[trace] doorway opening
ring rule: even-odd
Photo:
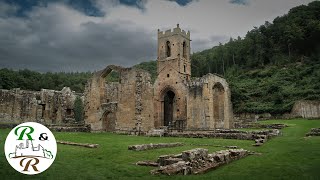
[[[169,90],[169,92],[168,90],[164,96],[164,121],[163,125],[165,126],[169,126],[172,125],[173,121],[174,104],[175,93],[173,91]]]

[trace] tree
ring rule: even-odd
[[[76,121],[79,122],[83,121],[84,107],[82,100],[79,96],[77,96],[74,103],[74,116]]]

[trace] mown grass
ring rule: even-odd
[[[284,123],[290,126],[282,130],[282,136],[272,139],[260,147],[252,147],[253,141],[241,140],[210,139],[204,138],[200,139],[190,138],[139,137],[135,136],[118,135],[110,133],[74,133],[56,132],[54,133],[57,140],[100,144],[100,148],[92,149],[58,144],[58,153],[54,163],[49,169],[39,175],[33,176],[24,175],[17,172],[8,164],[4,156],[3,148],[0,148],[0,175],[1,179],[108,179],[181,179],[320,179],[320,137],[305,137],[305,135],[312,127],[320,127],[320,120],[273,120],[260,123]],[[236,145],[242,148],[262,153],[261,155],[253,155],[226,165],[202,175],[182,176],[152,176],[149,172],[153,167],[143,167],[134,165],[134,163],[140,160],[155,160],[159,155],[180,153],[181,151],[199,147],[208,148],[210,152],[226,148],[220,147],[215,147],[218,145],[224,146],[229,145]],[[182,142],[186,144],[185,146],[152,150],[140,152],[127,151],[128,145],[147,143],[159,143],[161,142]],[[0,129],[0,146],[3,147],[5,139],[10,129]],[[205,144],[214,146],[200,146]]]

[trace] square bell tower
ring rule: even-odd
[[[180,29],[179,24],[177,24],[177,27],[172,30],[171,29],[163,32],[158,29],[158,51],[157,66],[157,70],[158,76],[163,72],[165,68],[172,68],[179,73],[181,78],[186,80],[190,80],[191,74],[190,48],[190,31],[186,32]]]

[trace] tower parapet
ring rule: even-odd
[[[181,30],[181,27],[180,29],[179,24],[177,24],[177,27],[172,29],[167,30],[164,32],[159,30],[161,29],[158,29],[158,39],[161,38],[165,38],[175,35],[180,35],[189,40],[190,40],[190,31]]]

